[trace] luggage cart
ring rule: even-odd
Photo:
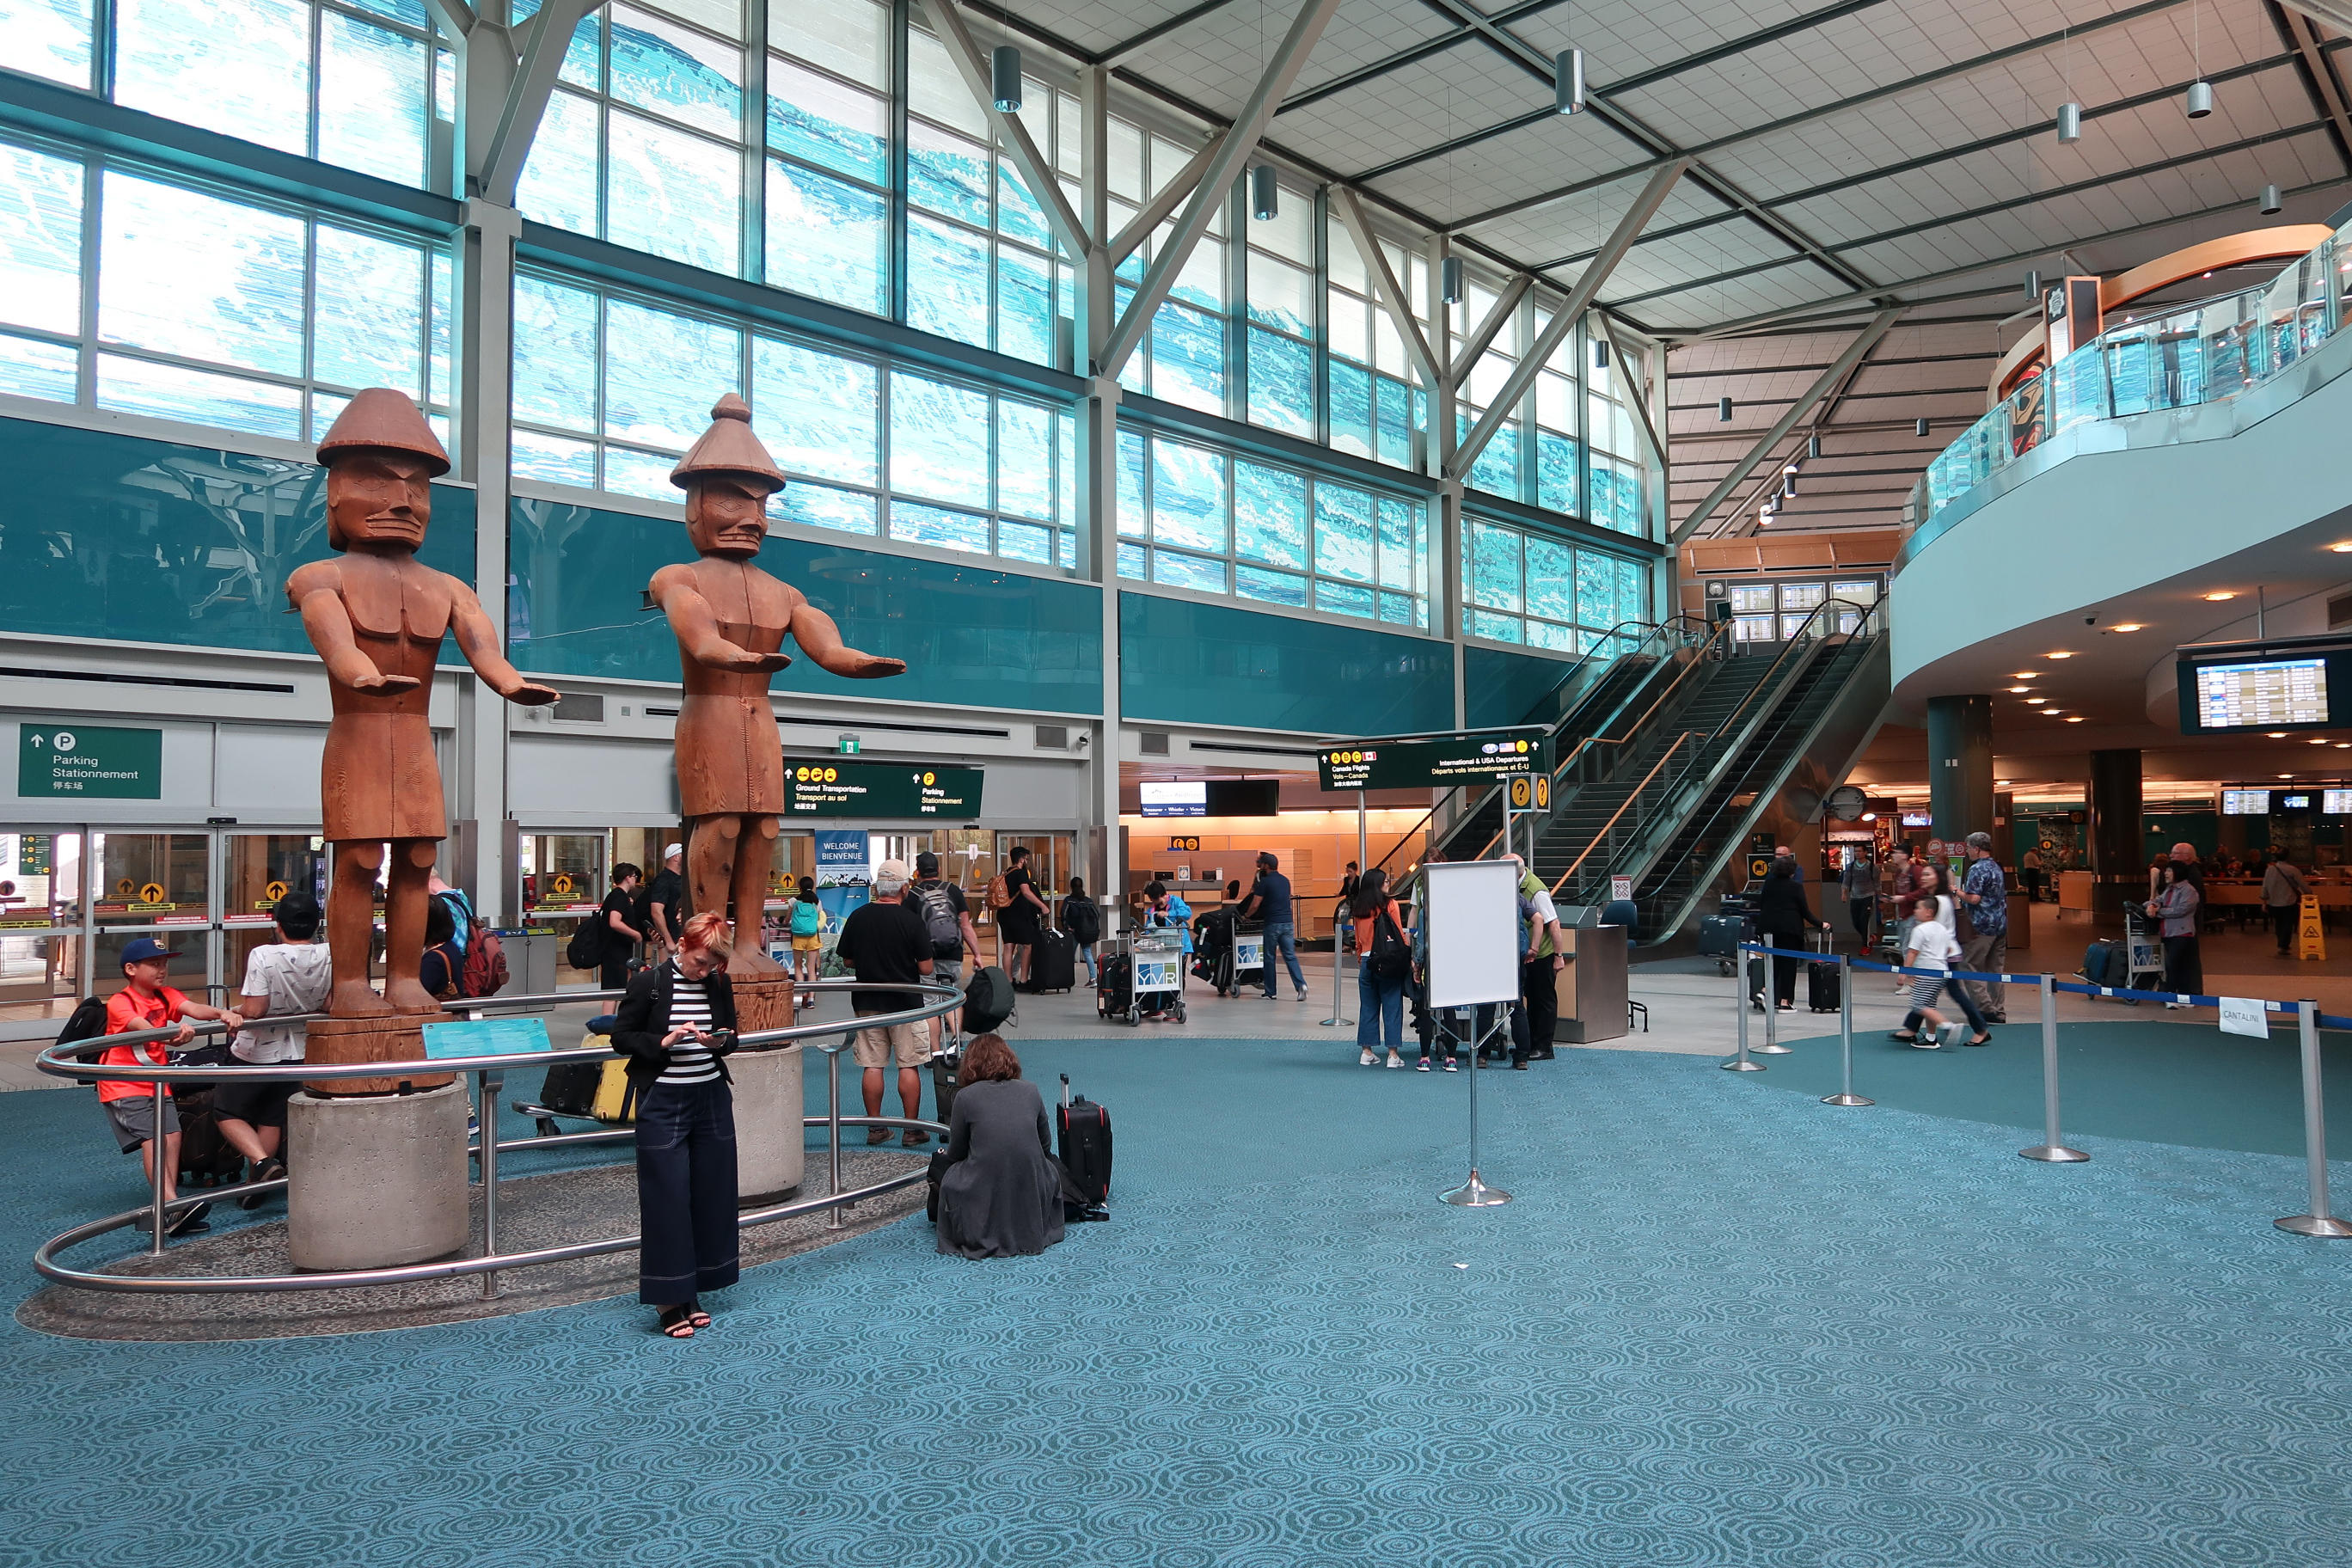
[[[1245,980],[1256,980],[1262,984],[1265,961],[1263,922],[1236,919],[1230,952],[1230,967],[1226,972],[1226,984],[1221,994],[1238,998]]]
[[[1163,1010],[1171,1011],[1181,1025],[1187,1017],[1183,994],[1184,945],[1182,931],[1170,928],[1148,928],[1132,932],[1126,942],[1131,963],[1129,1001],[1125,1016],[1130,1026],[1139,1026],[1144,1012],[1155,1009],[1145,1007],[1146,996],[1172,996]]]
[[[2127,906],[2126,911],[2126,934],[2123,948],[2125,969],[2123,989],[2165,990],[2163,951],[2159,934],[2160,924],[2150,921]]]

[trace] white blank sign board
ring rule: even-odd
[[[1428,862],[1422,868],[1425,888],[1423,923],[1427,934],[1429,1006],[1442,1008],[1514,1001],[1521,994],[1517,890],[1522,869],[1515,861]]]

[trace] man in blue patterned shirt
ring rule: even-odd
[[[1983,832],[1970,833],[1966,841],[1970,862],[1963,880],[1961,893],[1974,933],[1964,948],[1963,967],[1980,973],[2006,972],[2008,931],[2005,879],[2001,867],[1992,855],[1990,836]],[[1988,1022],[2005,1023],[2005,985],[2001,982],[1963,982]]]

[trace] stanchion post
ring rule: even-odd
[[[160,1256],[164,1252],[166,1233],[165,1198],[166,1184],[172,1173],[168,1168],[164,1128],[164,1114],[170,1103],[168,1086],[159,1079],[151,1085],[151,1100],[152,1134],[148,1147],[151,1157],[151,1255]],[[131,1055],[138,1058],[135,1047]]]
[[[1467,1180],[1461,1185],[1440,1194],[1441,1201],[1454,1206],[1493,1206],[1509,1203],[1513,1196],[1507,1192],[1486,1184],[1481,1178],[1478,1164],[1478,1076],[1483,1068],[1482,1055],[1486,1037],[1476,1031],[1474,1010],[1470,1046],[1470,1173]],[[1507,1008],[1513,1004],[1497,1004],[1496,1016],[1501,1030],[1509,1028]]]
[[[1778,1001],[1772,964],[1777,961],[1759,954],[1759,962],[1762,965],[1760,995],[1764,1001],[1765,1027],[1765,1043],[1753,1047],[1753,1054],[1759,1055],[1792,1054],[1791,1048],[1780,1044],[1777,1039],[1777,1023]]]
[[[830,1184],[827,1194],[836,1196],[842,1192],[842,1159],[840,1088],[838,1080],[838,1058],[847,1042],[846,1037],[843,1044],[823,1048],[828,1057],[828,1132]],[[843,1229],[842,1205],[836,1205],[827,1210],[827,1229]]]
[[[497,1098],[503,1087],[503,1071],[484,1068],[478,1075],[479,1171],[483,1194],[483,1257],[498,1255],[498,1170]],[[501,1294],[498,1272],[490,1269],[481,1276],[481,1299],[493,1300]]]
[[[1839,954],[1841,1058],[1842,1065],[1842,1090],[1837,1094],[1823,1098],[1822,1103],[1844,1107],[1871,1106],[1874,1100],[1853,1093],[1853,999],[1855,973],[1850,960]]]
[[[2043,1058],[2044,1143],[2020,1151],[2021,1157],[2048,1163],[2084,1163],[2092,1156],[2064,1145],[2061,1137],[2061,1126],[2054,976],[2046,973],[2039,977]]]
[[[1740,980],[1734,991],[1738,1047],[1735,1058],[1720,1064],[1722,1070],[1757,1072],[1768,1070],[1764,1065],[1750,1059],[1749,1044],[1748,1004],[1745,983],[1750,956],[1744,945],[1736,949],[1738,960],[1737,973]]]
[[[2306,998],[2298,1006],[2305,1129],[2310,1198],[2309,1212],[2274,1220],[2276,1227],[2297,1235],[2325,1238],[2352,1237],[2352,1223],[2332,1216],[2327,1172],[2322,1066],[2318,1029],[2318,1004]]]

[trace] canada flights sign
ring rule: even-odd
[[[851,762],[837,758],[813,762],[786,758],[789,815],[796,816],[852,816],[887,819],[926,817],[971,820],[980,816],[984,769],[929,764]]]
[[[21,723],[17,793],[21,797],[161,799],[161,730]]]
[[[1538,726],[1447,734],[1354,742],[1317,752],[1320,787],[1326,791],[1440,786],[1487,781],[1517,774],[1549,773],[1549,731]]]

